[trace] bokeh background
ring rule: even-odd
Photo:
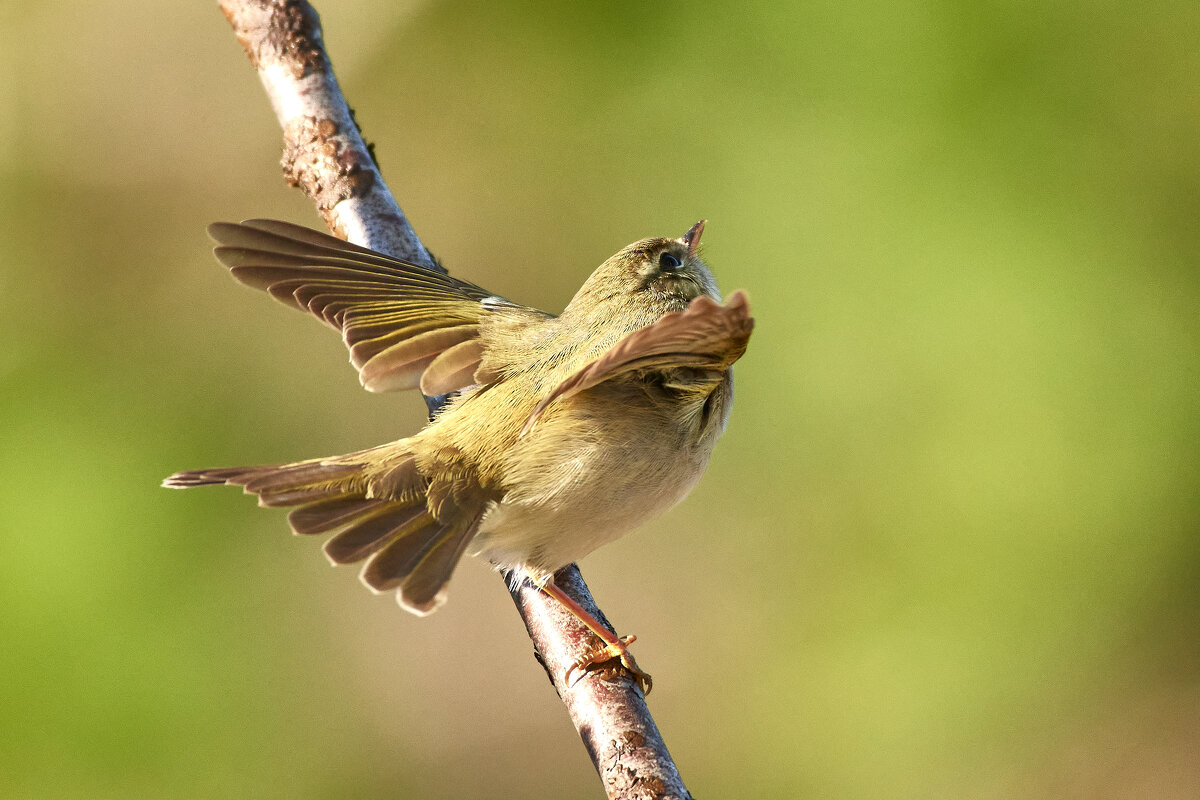
[[[964,798],[1192,798],[1200,796],[1199,454],[1200,8],[1195,3],[833,2],[539,4],[333,0],[319,3],[334,64],[391,184],[424,240],[456,273],[516,299],[557,311],[595,265],[627,242],[708,220],[707,255],[725,289],[748,289],[759,325],[739,372],[736,412],[704,482],[680,508],[582,564],[595,593],[657,680],[650,704],[691,790],[699,797]],[[255,75],[213,3],[5,2],[0,23],[0,795],[10,798],[598,797],[593,769],[539,667],[500,581],[478,562],[461,567],[444,610],[419,620],[361,589],[352,570],[329,568],[314,542],[289,536],[283,517],[231,491],[166,492],[157,483],[175,469],[281,461],[348,451],[410,434],[423,422],[417,397],[362,393],[336,335],[231,280],[209,255],[208,221],[268,215],[320,226],[306,199],[280,181],[278,129]]]

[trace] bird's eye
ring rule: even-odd
[[[659,269],[665,272],[670,272],[682,266],[682,262],[680,258],[671,252],[664,251],[659,258]]]

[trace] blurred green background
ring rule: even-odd
[[[395,192],[424,240],[457,274],[518,300],[558,311],[593,267],[625,243],[709,219],[706,254],[725,290],[748,289],[759,327],[738,372],[738,404],[705,481],[680,508],[582,564],[596,596],[657,680],[650,704],[690,788],[698,797],[963,798],[1192,798],[1200,796],[1199,453],[1200,7],[1192,3],[840,2],[531,4],[331,1],[319,3],[334,64]],[[0,299],[0,795],[9,798],[599,797],[593,769],[538,666],[501,582],[477,561],[463,564],[444,610],[420,620],[363,591],[351,569],[329,569],[315,542],[290,537],[283,518],[230,490],[174,494],[157,487],[175,469],[274,462],[348,451],[407,435],[423,422],[417,397],[362,393],[335,334],[232,281],[210,256],[206,223],[266,215],[321,226],[308,201],[280,181],[278,128],[259,83],[214,3],[7,2],[0,12]]]

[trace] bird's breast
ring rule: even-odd
[[[516,441],[505,459],[504,492],[484,518],[476,541],[475,552],[506,568],[519,568],[535,574],[551,573],[658,516],[683,499],[702,476],[724,421],[724,400],[716,417],[700,425],[701,408],[687,409],[656,396],[637,381],[609,381],[569,399],[544,417],[528,435]],[[688,398],[703,405],[705,398]]]

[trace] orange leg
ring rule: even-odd
[[[616,659],[625,667],[645,694],[649,693],[653,685],[651,676],[639,668],[627,647],[636,640],[636,636],[631,634],[624,637],[618,637],[614,634],[556,585],[553,578],[537,588],[559,602],[574,616],[582,622],[601,640],[601,644],[591,648],[580,657],[568,670],[564,680],[569,685],[573,685],[572,676],[578,672],[577,681],[591,666]]]

